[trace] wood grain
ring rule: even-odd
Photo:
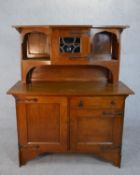
[[[80,25],[34,25],[24,26],[13,26],[20,32],[21,50],[21,81],[19,81],[6,93],[14,96],[16,101],[17,124],[18,132],[19,162],[20,166],[39,155],[49,152],[56,153],[88,153],[93,154],[120,167],[121,163],[121,153],[123,129],[125,102],[126,97],[134,92],[121,82],[119,82],[120,55],[121,33],[127,26],[102,26]],[[73,48],[79,48],[74,52]]]
[[[42,83],[40,82],[35,82],[31,84],[26,84],[21,82],[23,81],[19,81],[7,92],[8,94],[17,95],[27,95],[25,96],[32,95],[36,95],[34,96],[41,95],[55,95],[66,96],[70,95],[72,96],[76,96],[83,95],[81,96],[93,95],[98,96],[96,95],[103,96],[110,95],[108,96],[117,95],[122,95],[127,96],[131,94],[133,94],[135,93],[126,86],[126,85],[121,82],[119,82],[115,84],[109,84],[105,82],[83,82],[79,81],[75,82],[66,82],[64,81],[60,82],[58,81]]]

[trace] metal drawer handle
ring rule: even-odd
[[[106,116],[109,115],[121,115],[122,117],[123,113],[124,112],[103,112],[102,114]]]
[[[30,99],[26,99],[26,102],[37,102],[39,100],[36,98],[32,98]]]
[[[83,101],[80,101],[78,105],[80,108],[84,107],[84,105]]]

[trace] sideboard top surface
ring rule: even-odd
[[[134,94],[134,92],[121,82],[120,82],[113,84],[102,82],[63,82],[57,82],[59,81],[53,82],[34,82],[30,84],[26,84],[21,82],[22,81],[19,81],[6,93],[11,94],[16,96],[17,95],[55,95],[59,96],[67,95],[76,96],[83,95],[81,96],[88,95],[98,95],[102,96],[107,95],[125,95]]]

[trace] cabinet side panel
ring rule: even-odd
[[[18,141],[20,145],[23,144],[23,145],[27,143],[27,132],[26,117],[26,106],[25,104],[20,102],[16,102],[16,106],[17,120],[18,137]]]

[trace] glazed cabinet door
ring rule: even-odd
[[[46,152],[53,151],[53,152],[58,151],[62,151],[67,150],[67,99],[63,97],[23,97],[18,99],[17,100],[17,118],[18,124],[19,138],[19,142],[20,148],[31,148],[35,149],[38,148],[38,150],[43,152],[46,151]]]
[[[79,64],[84,64],[89,62],[90,43],[90,30],[89,28],[83,29],[78,28],[76,29],[55,29],[53,30],[52,39],[52,44],[53,42],[52,49],[52,63],[55,64],[74,64],[72,65]]]
[[[73,97],[71,100],[70,126],[70,141],[71,145],[70,146],[73,151],[91,152],[96,151],[96,152],[111,149],[119,149],[121,145],[122,130],[123,122],[123,108],[124,102],[123,97]]]

